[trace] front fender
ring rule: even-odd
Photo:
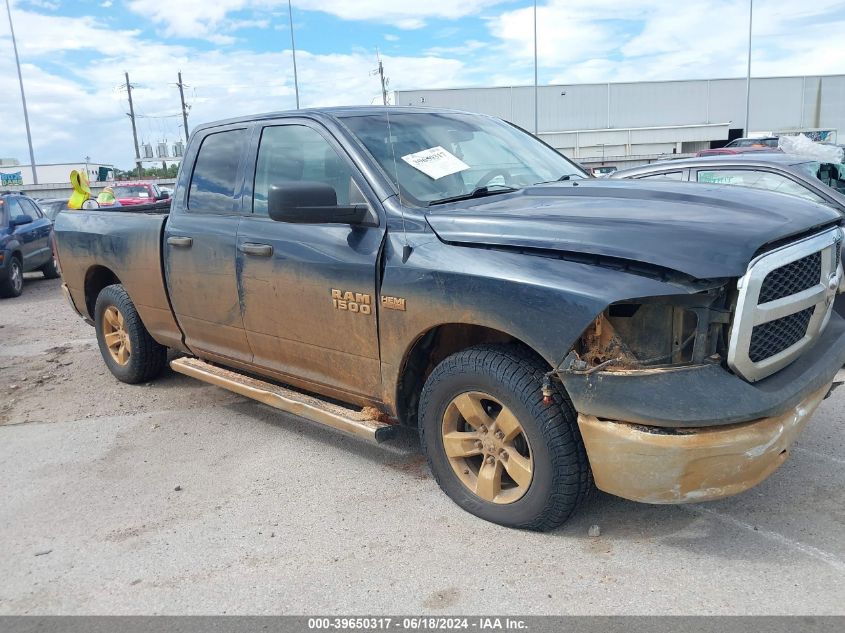
[[[415,235],[413,249],[406,262],[402,261],[403,235],[388,234],[381,296],[405,299],[405,310],[379,309],[379,327],[385,402],[393,401],[404,360],[415,341],[431,328],[448,323],[474,324],[498,330],[524,342],[554,367],[562,360],[589,324],[611,303],[632,298],[681,294],[697,290],[654,278],[599,266],[520,252],[445,244],[432,235]]]

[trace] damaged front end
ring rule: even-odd
[[[743,302],[743,283],[733,279],[699,283],[686,294],[626,300],[611,304],[586,328],[567,356],[549,376],[562,382],[578,414],[578,423],[598,488],[621,497],[648,503],[681,503],[717,499],[744,491],[765,479],[786,460],[791,445],[831,387],[834,376],[845,360],[845,320],[831,313],[831,305],[814,285],[820,275],[823,284],[828,271],[823,266],[819,274],[811,270],[807,288],[795,290],[797,298],[818,296],[815,318],[825,322],[817,329],[771,345],[773,361],[789,357],[776,371],[758,373],[753,380],[737,371],[732,363],[739,319],[734,316]],[[790,297],[775,297],[770,305],[758,298],[760,314],[789,315],[789,306]],[[751,316],[767,328],[770,320]]]
[[[633,371],[706,363],[719,363],[726,356],[731,310],[731,299],[725,281],[713,281],[707,288],[692,294],[629,300],[612,304],[596,318],[579,339],[570,354],[561,365],[561,370],[566,372]]]

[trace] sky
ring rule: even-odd
[[[295,108],[295,101],[287,0],[12,0],[11,7],[21,60],[37,164],[90,160],[131,168],[134,154],[123,73],[130,72],[140,142],[177,141],[183,134],[176,72],[182,71],[189,111],[189,126],[232,116]],[[379,103],[381,96],[378,76],[373,73],[380,54],[391,90],[496,85],[526,85],[533,82],[533,2],[522,0],[292,0],[301,103],[303,107]],[[709,0],[703,3],[672,0],[538,0],[539,80],[541,84],[736,77],[745,76],[749,0]],[[752,75],[761,76],[845,73],[845,0],[755,0],[754,9]],[[0,140],[0,156],[29,163],[23,116],[6,14],[0,15],[0,116],[5,128]]]

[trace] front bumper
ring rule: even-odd
[[[665,429],[599,419],[594,416],[579,414],[578,421],[597,487],[606,492],[635,501],[658,504],[672,504],[713,500],[736,494],[757,485],[774,472],[787,458],[790,447],[831,387],[829,382],[783,414],[746,423],[715,427],[686,429],[669,432]]]

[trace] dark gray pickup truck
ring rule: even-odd
[[[327,425],[378,441],[389,437],[400,424],[416,428],[437,483],[460,507],[488,520],[514,527],[549,530],[571,516],[592,485],[619,496],[648,503],[678,503],[719,498],[749,489],[775,471],[845,362],[845,321],[830,310],[842,282],[840,214],[813,202],[759,191],[683,183],[596,180],[540,141],[507,123],[484,116],[433,109],[368,107],[296,111],[235,119],[202,126],[191,137],[169,210],[68,211],[56,223],[57,250],[69,303],[94,326],[103,358],[114,376],[128,383],[152,380],[166,365],[168,347],[183,354],[170,363],[172,369]]]

